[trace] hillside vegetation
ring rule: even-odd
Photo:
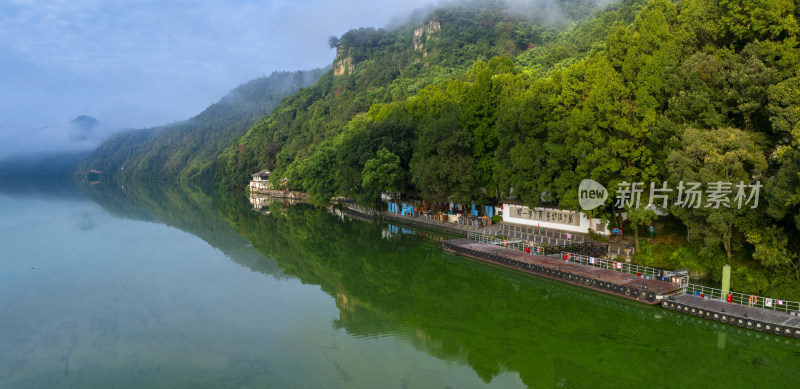
[[[682,227],[666,261],[716,278],[723,263],[735,265],[734,283],[740,290],[800,297],[798,262],[800,239],[800,65],[798,3],[790,0],[745,2],[692,0],[622,0],[574,24],[553,24],[498,3],[437,9],[420,22],[392,30],[357,29],[331,41],[338,46],[333,67],[317,84],[290,97],[219,157],[219,177],[222,187],[243,188],[248,174],[263,168],[274,170],[273,180],[287,179],[288,185],[323,201],[337,194],[372,200],[381,192],[416,192],[431,200],[486,203],[512,197],[532,206],[544,203],[578,211],[578,184],[587,177],[603,184],[611,191],[606,205],[590,212],[620,226],[624,210],[635,233],[648,224],[676,220]],[[712,204],[709,197],[702,197],[697,207],[677,205],[680,183],[702,182],[701,195],[710,197],[714,183],[732,183],[718,188],[730,201]],[[653,209],[645,209],[651,183],[657,188],[669,187],[669,217],[659,219]],[[626,183],[645,183],[640,206],[614,207],[615,197],[624,192]],[[642,240],[640,262],[660,262],[650,240]]]
[[[185,121],[154,128],[127,131],[116,135],[102,144],[81,162],[78,173],[84,175],[90,170],[101,171],[100,177],[120,179],[157,180],[189,180],[210,182],[214,174],[214,164],[220,152],[234,140],[243,135],[255,122],[281,103],[282,99],[296,92],[301,88],[313,85],[325,69],[316,69],[310,71],[276,72],[268,76],[253,80],[234,89],[217,103],[213,104],[196,116]]]
[[[587,39],[567,37],[552,45],[559,49],[550,51],[535,49],[556,40],[560,30],[554,24],[531,21],[528,14],[535,13],[536,8],[525,11],[506,9],[501,2],[475,2],[468,5],[438,9],[432,12],[420,23],[411,23],[394,30],[362,28],[349,31],[341,37],[332,39],[337,48],[333,69],[324,75],[317,84],[292,96],[273,112],[250,129],[235,147],[228,148],[220,161],[223,184],[233,188],[241,187],[249,173],[264,168],[276,170],[276,176],[289,176],[297,189],[303,185],[296,179],[305,161],[326,142],[331,142],[352,127],[376,104],[407,101],[428,86],[448,80],[463,78],[476,59],[488,60],[497,56],[515,57],[534,48],[535,55],[528,54],[527,61],[534,67],[548,68],[562,60],[582,57],[592,45]],[[380,148],[370,147],[353,156],[360,174],[363,164]],[[386,129],[396,139],[384,145],[413,141],[413,133]],[[341,183],[341,192],[349,192],[353,184]],[[590,35],[591,24],[585,28],[584,35]]]

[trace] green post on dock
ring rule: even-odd
[[[730,265],[727,264],[723,266],[722,277],[722,283],[721,287],[722,291],[722,296],[720,297],[724,300],[726,296],[730,291],[730,285],[731,269]]]

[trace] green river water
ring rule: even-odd
[[[514,388],[518,387],[611,388],[796,388],[800,383],[800,341],[743,330],[488,265],[442,252],[439,235],[343,217],[325,208],[275,203],[257,213],[243,195],[222,196],[189,186],[116,184],[78,185],[65,182],[1,183],[0,197],[0,388],[156,388],[187,387],[216,388]]]

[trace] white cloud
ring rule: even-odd
[[[0,4],[0,123],[5,133],[18,133],[70,120],[81,114],[93,115],[104,122],[127,127],[146,127],[184,119],[194,115],[238,84],[276,70],[297,70],[327,65],[335,54],[327,45],[328,35],[340,35],[350,29],[365,26],[384,26],[395,14],[424,5],[431,0],[382,1],[353,0],[349,1],[317,0],[312,1],[246,0],[233,1],[91,0],[13,0]]]

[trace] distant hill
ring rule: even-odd
[[[71,137],[73,140],[84,141],[90,138],[93,132],[98,126],[101,123],[96,119],[86,115],[80,115],[74,119],[70,122],[71,128]]]
[[[269,76],[255,79],[240,86],[193,118],[181,122],[153,128],[133,130],[120,133],[110,138],[87,156],[78,167],[77,174],[84,175],[91,171],[102,172],[94,176],[102,178],[129,178],[153,180],[209,180],[213,174],[213,165],[219,153],[234,140],[243,135],[250,126],[277,106],[283,98],[315,83],[326,69],[317,69],[309,71],[275,72]],[[91,121],[89,117],[80,117],[74,121],[82,125],[89,125]]]
[[[99,121],[92,117],[85,115],[81,115],[73,119],[70,123],[71,125],[86,129],[90,129],[98,125]]]

